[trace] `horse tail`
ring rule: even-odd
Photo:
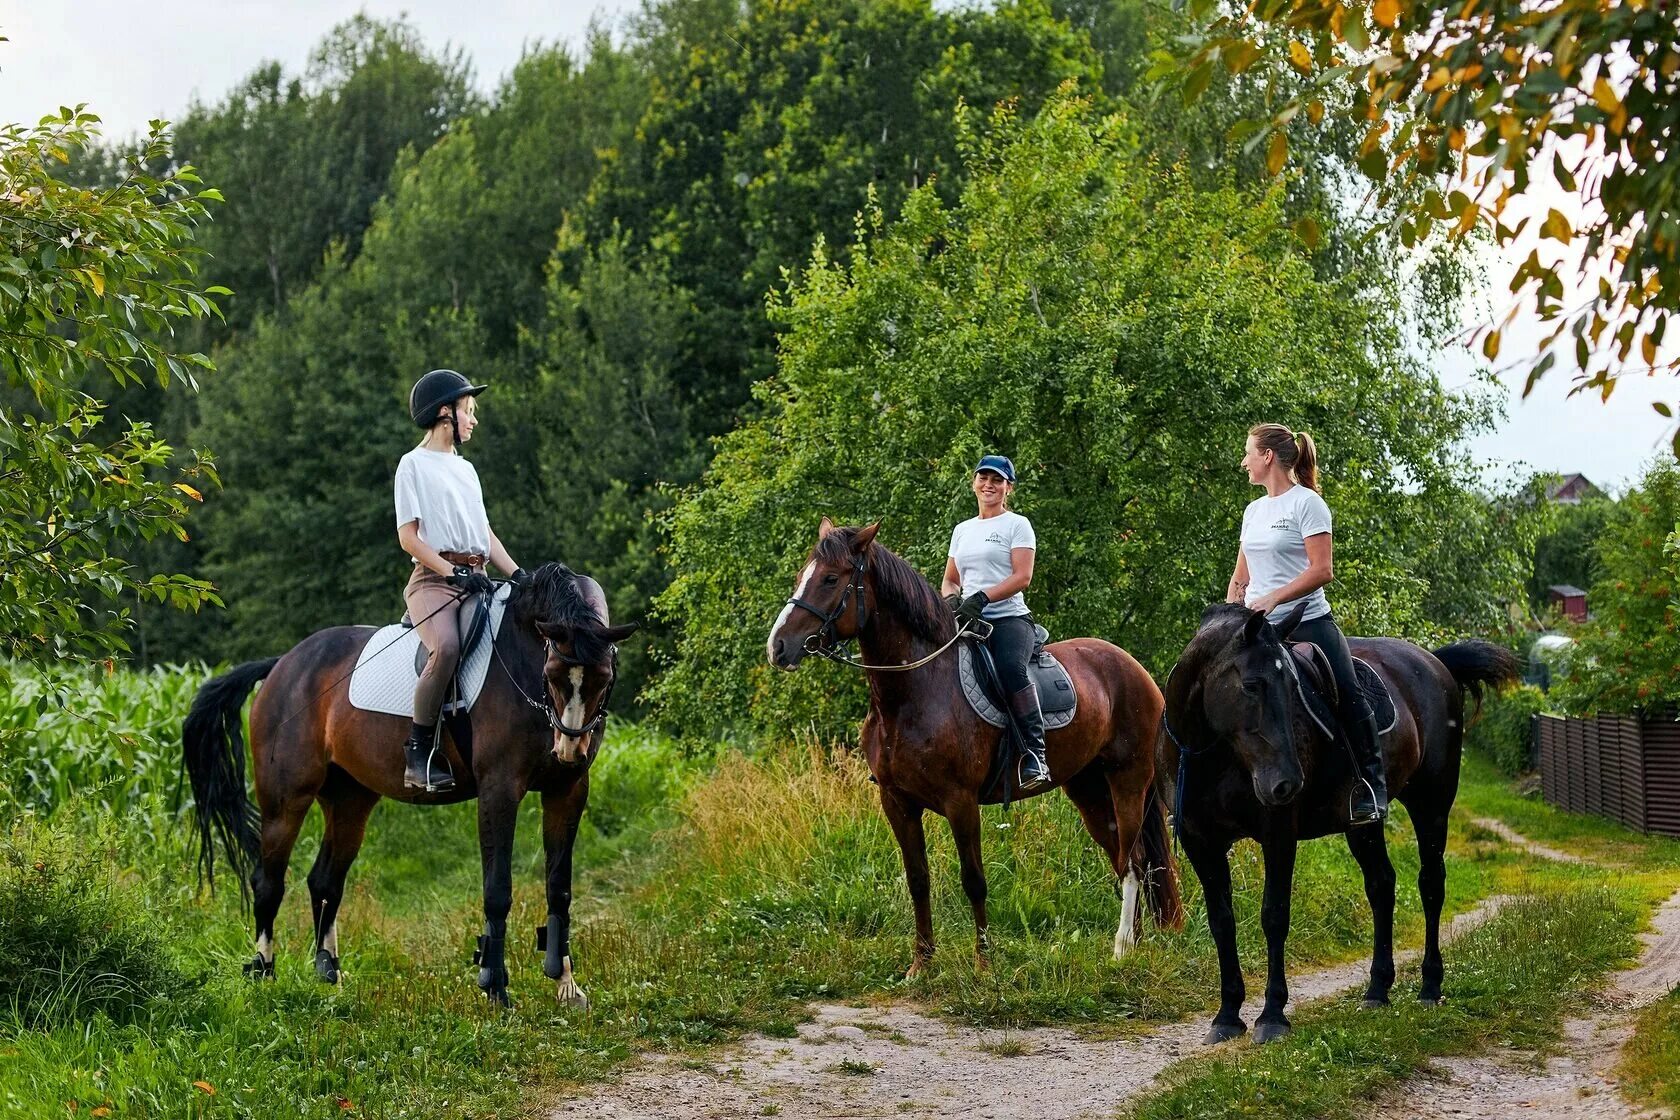
[[[245,751],[242,717],[244,703],[257,682],[267,677],[280,658],[276,657],[243,664],[202,684],[184,721],[182,733],[183,765],[193,792],[198,843],[199,880],[214,889],[215,840],[219,835],[224,856],[239,878],[242,893],[249,889],[249,877],[257,862],[260,844],[260,815],[246,794]]]
[[[1484,687],[1489,685],[1500,687],[1514,683],[1520,678],[1521,663],[1515,654],[1507,648],[1483,640],[1469,640],[1455,643],[1433,650],[1434,655],[1447,668],[1460,688],[1470,693],[1476,700],[1476,710],[1479,715]]]
[[[1143,810],[1143,820],[1138,843],[1141,851],[1143,865],[1141,873],[1146,897],[1157,927],[1181,931],[1184,925],[1184,913],[1175,862],[1172,857],[1166,818],[1166,808],[1158,793],[1155,783],[1151,782],[1147,790]]]

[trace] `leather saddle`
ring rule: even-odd
[[[443,713],[450,713],[468,707],[469,701],[465,698],[461,677],[471,655],[490,630],[490,595],[473,595],[468,597],[457,607],[461,645],[455,671],[446,694]],[[413,667],[417,676],[423,673],[431,655],[422,638],[418,643]],[[399,624],[406,629],[413,629],[415,624],[410,614],[405,612]]]
[[[1309,642],[1293,642],[1288,644],[1291,656],[1288,662],[1300,696],[1313,722],[1329,737],[1340,740],[1343,736],[1339,714],[1340,698],[1328,658],[1317,645]],[[1392,731],[1397,721],[1397,709],[1386,684],[1371,665],[1356,656],[1352,658],[1358,684],[1372,712],[1381,735]]]
[[[1049,634],[1043,626],[1035,624],[1035,644],[1028,663],[1029,678],[1036,687],[1047,730],[1055,730],[1072,722],[1077,710],[1077,696],[1070,676],[1060,662],[1045,649]],[[988,723],[998,727],[1008,726],[1008,700],[1004,695],[988,658],[975,649],[970,641],[959,643],[959,676],[965,697],[975,712]]]

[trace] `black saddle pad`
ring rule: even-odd
[[[1328,664],[1322,652],[1308,642],[1292,645],[1293,661],[1301,697],[1314,721],[1324,733],[1333,737],[1339,734],[1339,718],[1334,697],[1334,685]],[[1358,657],[1353,657],[1356,678],[1375,719],[1380,734],[1392,731],[1397,719],[1397,711],[1392,697],[1385,683],[1372,666]]]

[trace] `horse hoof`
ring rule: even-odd
[[[1246,1033],[1247,1029],[1243,1023],[1239,1022],[1234,1024],[1228,1024],[1214,1023],[1204,1038],[1204,1045],[1216,1045],[1239,1038]]]
[[[1292,1026],[1286,1022],[1263,1022],[1256,1025],[1253,1042],[1258,1045],[1262,1045],[1282,1039],[1292,1033]]]
[[[242,967],[242,974],[247,978],[258,981],[275,979],[274,960],[266,960],[259,955],[255,957]]]
[[[580,1010],[586,1010],[590,1007],[588,997],[576,983],[568,980],[557,983],[556,995],[557,1001],[563,1006]]]
[[[1387,997],[1373,997],[1367,996],[1360,1002],[1360,1008],[1367,1011],[1380,1009],[1389,1006],[1390,1002]]]
[[[1419,1000],[1420,1004],[1431,1007],[1438,1006],[1443,1002],[1442,998],[1438,995],[1431,996],[1429,995],[1420,995]]]
[[[507,1008],[512,1005],[507,991],[505,988],[484,988],[484,994],[490,1003],[501,1008]]]
[[[319,979],[328,984],[336,984],[340,982],[341,976],[338,957],[324,950],[318,950],[315,960],[315,970]]]

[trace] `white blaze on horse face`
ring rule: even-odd
[[[1121,921],[1116,933],[1113,949],[1114,959],[1121,959],[1137,942],[1137,934],[1139,894],[1139,880],[1135,870],[1128,870],[1122,885],[1122,912]]]
[[[777,636],[791,618],[797,608],[791,599],[784,606],[774,622],[767,640],[767,657],[771,663],[775,665],[775,657]],[[801,574],[800,580],[792,597],[794,599],[804,599],[808,585],[816,570],[816,561],[813,560],[806,565]]]
[[[571,693],[561,714],[561,722],[568,727],[580,727],[584,721],[584,705],[582,695],[583,667],[574,665],[567,671],[571,687]],[[566,735],[556,732],[554,753],[561,762],[573,762],[578,757],[581,741],[579,737]]]

